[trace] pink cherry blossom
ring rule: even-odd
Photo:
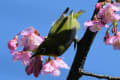
[[[111,6],[111,8],[115,11],[120,11],[120,3],[114,2]]]
[[[49,60],[43,64],[43,59],[41,55],[37,56],[36,56],[31,59],[32,53],[32,51],[40,45],[45,39],[44,37],[40,36],[38,32],[32,27],[28,27],[30,28],[27,28],[21,32],[19,33],[18,33],[17,37],[16,37],[12,40],[8,42],[8,46],[11,51],[10,52],[13,56],[13,61],[19,60],[25,65],[27,65],[26,70],[25,70],[28,75],[32,74],[32,72],[34,76],[37,77],[38,77],[41,72],[45,75],[45,74],[49,74],[48,73],[53,75],[54,76],[58,76],[60,75],[60,71],[59,68],[62,68],[69,69],[68,65],[61,59],[63,58],[57,58],[57,57],[53,60]],[[16,48],[18,47],[22,47],[22,52],[20,49],[20,51],[18,50],[17,52]],[[18,41],[17,39],[18,35],[21,35],[19,39],[18,37]]]
[[[11,50],[16,50],[17,48],[17,40],[18,36],[15,36],[13,39],[8,42],[8,48]]]
[[[101,19],[101,22],[105,24],[107,24],[113,21],[113,20],[118,21],[120,20],[120,15],[116,13],[116,12],[118,8],[113,4],[108,3],[108,5],[107,3],[104,7],[103,5],[103,8],[100,9],[97,15],[98,19]]]
[[[26,69],[26,73],[29,75],[33,73],[35,77],[38,77],[41,72],[43,59],[42,60],[42,56],[36,56],[32,58],[31,62],[27,65]]]
[[[44,64],[43,65],[42,71],[44,75],[49,74],[51,74],[55,76],[59,76],[60,75],[60,71],[59,70],[56,66],[56,63],[55,65],[53,60],[51,60],[49,61]],[[56,73],[55,74],[55,72],[56,72]]]
[[[62,68],[69,69],[68,65],[61,59],[63,58],[55,58],[55,60],[50,60],[44,64],[43,65],[42,71],[44,75],[48,74],[52,74],[54,76],[59,76],[60,74],[59,68]]]
[[[63,58],[60,58],[56,57],[54,61],[54,65],[55,63],[56,67],[61,68],[69,69],[69,66],[61,59]]]
[[[21,34],[22,35],[18,41],[18,45],[20,46],[24,46],[24,50],[32,50],[39,46],[44,40],[44,37],[40,36],[38,32],[37,33],[37,29],[36,31],[33,27],[28,27],[28,28],[22,31]]]
[[[59,76],[60,74],[60,70],[59,69],[55,69],[51,74],[54,76]]]
[[[18,44],[20,46],[24,46],[24,49],[27,50],[32,50],[39,46],[44,40],[44,38],[35,34],[29,34],[31,35],[23,36],[19,39]]]
[[[96,20],[92,20],[92,21],[85,22],[84,25],[84,26],[89,27],[90,31],[95,32],[101,30],[102,27],[109,27],[105,24],[100,23],[102,22]]]
[[[106,38],[105,43],[107,45],[112,45],[115,38],[115,36],[109,36],[111,37]]]
[[[13,55],[13,61],[19,60],[22,61],[23,64],[25,65],[29,64],[30,60],[30,58],[32,55],[32,53],[31,53],[33,49],[34,49],[40,45],[44,40],[44,38],[40,36],[38,32],[32,27],[30,27],[26,29],[19,33],[18,34],[18,35],[13,38],[13,39],[8,42],[8,48],[11,50],[10,53],[11,54]],[[18,46],[25,48],[21,51],[22,50],[14,51],[16,50]],[[18,41],[17,39],[19,34],[20,35],[21,34],[22,35],[19,39]]]
[[[115,20],[116,22],[120,20],[120,15],[116,13],[118,12],[115,11],[120,11],[120,3],[112,3],[114,4],[109,3],[105,3],[105,4],[102,8],[102,3],[97,3],[96,6],[97,9],[98,7],[99,11],[98,13],[95,17],[97,18],[95,20],[89,21],[84,23],[84,26],[89,27],[90,31],[95,32],[101,30],[102,27],[108,27],[107,24],[109,23],[113,23]]]
[[[13,58],[13,61],[19,60],[22,61],[23,64],[26,65],[30,63],[30,57],[32,56],[31,52],[27,51],[17,51],[12,53],[14,54]]]
[[[119,49],[120,51],[120,32],[117,32],[117,34],[113,36],[111,36],[105,40],[106,45],[113,45],[114,49]]]
[[[113,45],[114,49],[119,49],[120,51],[120,37],[118,37],[114,40]]]
[[[33,34],[39,35],[39,32],[32,27],[29,27],[25,29],[21,32],[21,35],[26,36],[24,35],[29,35],[35,33]]]

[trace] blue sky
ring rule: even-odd
[[[32,26],[39,31],[41,35],[45,36],[47,35],[53,21],[55,21],[67,7],[69,7],[75,11],[79,10],[80,9],[88,11],[77,20],[81,23],[81,28],[77,34],[80,37],[78,38],[82,37],[82,36],[85,31],[83,28],[83,23],[91,18],[94,8],[95,5],[97,0],[0,0],[0,24],[1,28],[0,35],[0,61],[0,79],[3,80],[50,80],[66,80],[69,70],[61,69],[61,75],[58,77],[54,77],[50,75],[45,76],[41,75],[37,78],[34,78],[33,75],[27,76],[24,70],[25,70],[25,66],[20,62],[18,61],[14,63],[13,61],[12,63],[12,57],[9,53],[9,50],[7,46],[7,42],[13,38],[16,34],[27,27]],[[120,76],[120,62],[119,64],[120,58],[120,51],[115,51],[112,46],[106,46],[103,41],[104,36],[105,32],[106,29],[102,29],[97,35],[92,46],[90,50],[84,67],[85,71],[101,74],[105,74],[115,76]],[[75,50],[73,48],[73,43],[71,46],[65,53],[62,57],[64,57],[64,61],[68,63],[69,66],[71,66],[75,54]],[[83,77],[79,80],[97,80],[99,79],[88,77]]]

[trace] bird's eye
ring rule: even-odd
[[[46,52],[46,48],[41,48],[40,51],[41,53],[45,53]]]

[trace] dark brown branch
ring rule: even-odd
[[[88,72],[84,72],[83,70],[80,70],[80,74],[87,76],[94,77],[101,79],[116,80],[120,80],[120,77],[116,77],[105,75],[101,75]]]
[[[78,42],[77,47],[77,51],[73,62],[72,65],[71,69],[67,78],[67,80],[77,80],[83,75],[81,74],[80,76],[79,72],[79,68],[82,68],[82,70],[87,56],[88,54],[88,52],[95,37],[97,33],[98,32],[95,33],[91,32],[88,28],[84,35],[82,39]],[[92,21],[94,17],[94,15],[98,13],[98,11],[96,8],[91,19]],[[106,0],[98,0],[98,2],[102,2]]]

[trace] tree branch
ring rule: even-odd
[[[120,80],[120,77],[116,77],[105,75],[101,75],[88,72],[84,72],[83,70],[80,70],[80,74],[87,76],[95,77],[101,79],[116,80]]]
[[[67,80],[77,80],[83,75],[81,74],[80,76],[79,72],[79,68],[82,68],[82,70],[87,56],[88,54],[88,52],[95,37],[97,33],[98,32],[93,33],[95,32],[91,32],[88,28],[84,35],[82,39],[78,42],[77,47],[77,51],[73,62],[72,65],[71,69],[67,78]],[[95,9],[92,17],[91,20],[93,20],[94,16],[94,15],[98,13],[98,11],[99,10]],[[102,2],[106,0],[98,0],[98,2]]]

